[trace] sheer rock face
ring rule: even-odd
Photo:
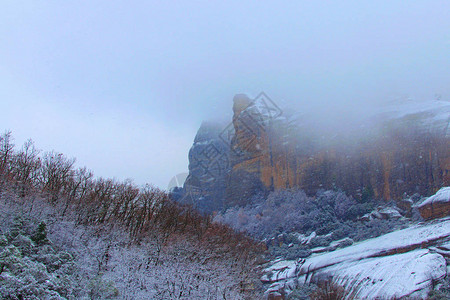
[[[189,152],[189,174],[184,185],[184,196],[180,201],[186,204],[190,204],[202,211],[208,213],[222,209],[224,206],[226,179],[229,172],[229,147],[218,137],[223,129],[223,124],[208,122],[203,122],[195,138],[194,143]]]
[[[423,195],[432,194],[442,186],[449,185],[450,153],[450,136],[441,134],[442,130],[448,130],[440,115],[441,111],[450,111],[450,105],[443,103],[437,113],[434,108],[426,112],[390,115],[374,126],[372,130],[357,138],[350,139],[344,134],[333,139],[325,137],[326,143],[319,140],[324,137],[316,133],[311,134],[310,129],[301,126],[302,119],[294,122],[282,117],[273,118],[258,101],[252,101],[244,95],[237,95],[234,100],[233,113],[233,123],[235,135],[231,142],[231,166],[230,181],[231,185],[227,187],[227,202],[231,204],[245,204],[249,197],[255,194],[258,188],[269,190],[298,187],[313,195],[319,188],[332,189],[338,187],[355,197],[361,199],[372,197],[379,198],[401,200],[405,193],[410,194],[417,192]],[[395,108],[401,110],[407,108]]]
[[[250,197],[258,193],[299,186],[303,174],[299,165],[298,146],[292,133],[297,128],[288,126],[288,120],[262,100],[250,100],[246,95],[237,95],[234,99],[233,110],[234,114],[232,122],[235,134],[230,143],[231,152],[230,157],[230,163],[231,169],[227,189],[226,198],[228,205],[245,205]]]
[[[433,194],[443,186],[450,186],[450,137],[447,119],[450,109],[450,103],[431,103],[431,108],[395,106],[395,114],[379,116],[376,124],[368,122],[365,126],[371,130],[350,139],[348,133],[337,135],[329,133],[317,132],[301,118],[294,121],[290,118],[282,116],[274,116],[264,104],[239,93],[234,99],[232,123],[228,126],[232,133],[229,141],[220,136],[227,127],[217,125],[210,127],[202,125],[190,153],[190,177],[188,182],[200,181],[200,186],[205,197],[200,196],[201,207],[211,200],[210,211],[249,203],[252,196],[276,189],[299,188],[312,195],[319,189],[332,189],[339,188],[356,198],[364,200],[368,198],[402,200],[405,193],[410,195],[416,193],[423,195]],[[204,155],[204,149],[212,145],[226,155],[227,161],[217,164],[216,159]],[[213,177],[199,174],[198,162],[203,166],[219,165],[224,171]]]
[[[248,199],[260,191],[270,187],[271,183],[264,180],[262,176],[265,167],[270,164],[270,156],[268,154],[270,150],[267,129],[267,124],[265,124],[260,111],[254,109],[252,101],[245,95],[236,95],[234,98],[233,113],[233,126],[235,134],[231,140],[230,146],[231,150],[230,155],[230,160],[231,170],[228,182],[227,191],[227,202],[229,206],[238,205],[245,205]]]

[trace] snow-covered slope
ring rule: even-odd
[[[266,274],[261,279],[272,284],[267,293],[273,292],[281,289],[290,290],[301,284],[332,279],[332,281],[344,287],[349,296],[358,299],[386,299],[410,296],[425,298],[435,281],[444,278],[447,274],[446,251],[436,251],[450,242],[450,218],[437,220],[426,224],[419,224],[409,228],[397,231],[372,239],[361,242],[348,247],[324,254],[318,254],[306,259],[301,259],[297,261],[279,261],[266,270]]]
[[[409,252],[387,256],[369,258],[359,261],[347,262],[327,268],[329,273],[336,274],[334,278],[335,282],[342,286],[353,296],[357,299],[375,299],[373,298],[386,299],[399,298],[405,296],[415,296],[421,298],[425,297],[432,285],[432,280],[441,279],[445,277],[446,273],[446,262],[443,256],[431,252],[427,249],[419,249]]]

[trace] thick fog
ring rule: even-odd
[[[321,1],[263,1],[243,3],[239,1],[214,2],[108,1],[5,1],[0,11],[0,130],[12,130],[18,146],[31,137],[42,150],[55,150],[76,158],[79,166],[87,166],[100,176],[134,179],[139,184],[151,182],[165,189],[172,176],[187,171],[187,154],[199,126],[204,119],[231,118],[233,96],[239,92],[254,96],[263,90],[284,110],[295,109],[315,117],[319,123],[362,118],[374,108],[399,99],[429,100],[438,99],[450,101],[450,3],[446,1],[387,1],[354,1],[325,2]]]

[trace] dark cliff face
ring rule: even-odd
[[[371,129],[358,137],[350,137],[343,135],[336,135],[325,143],[321,140],[324,136],[318,135],[301,125],[301,120],[294,123],[290,121],[260,99],[253,100],[244,95],[237,95],[234,99],[232,122],[228,127],[220,124],[204,123],[199,130],[189,155],[190,164],[189,169],[190,173],[184,189],[189,192],[191,201],[202,210],[208,212],[220,210],[231,206],[248,204],[252,196],[276,189],[295,188],[302,188],[309,194],[315,194],[318,189],[340,189],[362,201],[372,197],[378,199],[401,199],[405,193],[412,194],[417,192],[423,195],[431,195],[441,187],[449,185],[450,157],[450,138],[447,133],[442,134],[441,125],[425,126],[430,118],[430,114],[409,114],[384,119]]]
[[[208,213],[222,209],[224,205],[226,181],[229,171],[229,146],[220,138],[220,134],[224,128],[223,124],[211,122],[203,122],[195,138],[194,143],[189,152],[189,174],[184,185],[184,196],[180,201],[186,204],[190,204],[202,211]]]

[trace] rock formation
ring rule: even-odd
[[[223,124],[212,122],[203,122],[194,140],[194,143],[189,152],[189,174],[184,185],[184,194],[180,202],[192,205],[202,211],[208,213],[223,209],[224,205],[226,181],[229,171],[229,148],[219,136],[223,128]]]
[[[253,99],[241,94],[235,96],[233,107],[233,119],[229,126],[201,127],[190,152],[190,174],[187,186],[200,186],[202,193],[196,198],[201,207],[208,206],[208,211],[219,210],[230,206],[247,204],[254,195],[276,189],[301,188],[311,195],[321,188],[328,189],[340,188],[361,201],[371,198],[390,200],[402,200],[405,194],[431,195],[441,187],[450,185],[450,137],[447,118],[450,113],[450,104],[437,102],[430,108],[395,107],[395,114],[379,113],[382,118],[376,123],[370,123],[372,130],[357,137],[349,138],[346,134],[338,135],[328,138],[301,124],[302,120],[295,121],[283,115],[281,111],[264,93]],[[198,164],[203,167],[215,165],[222,171],[212,177],[199,172]],[[203,149],[207,149],[220,152],[223,162],[218,162],[216,157],[209,157]]]
[[[428,198],[424,201],[418,204],[417,207],[422,217],[427,220],[431,219],[440,218],[450,215],[450,187],[445,187],[440,189],[436,194]]]

